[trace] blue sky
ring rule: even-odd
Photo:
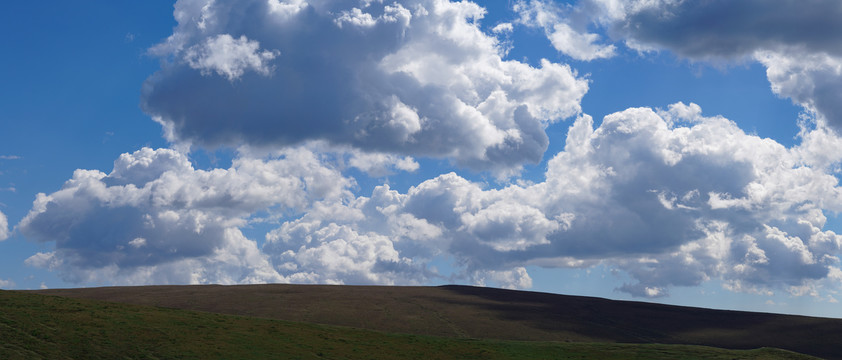
[[[784,1],[643,2],[610,0],[477,2],[252,0],[246,1],[176,1],[15,4],[0,16],[7,56],[2,58],[0,167],[0,287],[15,289],[114,285],[283,282],[404,285],[471,284],[720,308],[842,317],[840,306],[840,192],[842,61],[838,2],[828,1],[801,8]]]

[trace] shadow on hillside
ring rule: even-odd
[[[842,359],[842,319],[832,319],[761,313],[716,310],[597,298],[457,285],[435,287],[352,286],[265,284],[228,286],[155,286],[41,290],[37,293],[192,310],[361,328],[389,332],[439,336],[515,340],[689,344],[735,349],[773,347],[831,359]]]
[[[616,342],[694,344],[737,349],[749,349],[763,347],[774,347],[826,358],[842,359],[842,320],[811,317],[696,308],[627,301],[618,301],[589,297],[579,297],[542,293],[466,286],[448,285],[441,288],[454,293],[483,299],[472,303],[498,314],[504,320],[511,322],[523,322],[548,332],[573,331],[587,336]]]

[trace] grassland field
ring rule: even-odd
[[[290,359],[711,359],[809,359],[813,357],[766,346],[733,350],[688,343],[665,344],[640,338],[656,336],[659,330],[651,328],[631,329],[620,319],[609,319],[610,313],[593,319],[592,329],[569,318],[567,326],[546,327],[549,323],[535,322],[542,310],[546,319],[558,321],[560,315],[542,300],[584,300],[599,310],[600,302],[592,298],[554,298],[552,294],[505,291],[465,287],[427,288],[264,285],[260,286],[196,286],[74,289],[33,292],[0,291],[0,359],[242,359],[265,358]],[[612,338],[614,332],[622,332],[625,327],[636,340],[630,343]],[[833,319],[794,317],[813,325],[827,323],[839,325]],[[697,330],[696,337],[715,339],[718,329]],[[617,302],[618,307],[640,304]],[[684,312],[705,311],[687,307]],[[363,294],[381,299],[376,302]],[[473,316],[475,325],[467,326]],[[682,309],[667,307],[674,312]]]

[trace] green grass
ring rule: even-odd
[[[6,291],[0,291],[0,359],[246,359],[263,358],[286,359],[688,359],[812,359],[807,356],[769,348],[739,351],[697,346],[648,344],[642,345],[590,343],[529,342],[445,338],[441,337],[395,334],[333,326],[124,304]]]

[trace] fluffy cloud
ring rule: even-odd
[[[611,28],[617,35],[631,38],[646,45],[669,49],[683,56],[694,58],[718,57],[727,58],[750,56],[758,49],[776,50],[790,48],[812,53],[826,52],[837,56],[842,55],[842,46],[840,42],[842,27],[838,19],[842,14],[842,6],[837,1],[827,0],[811,1],[808,7],[802,3],[783,0],[742,0],[738,1],[718,0],[711,1],[639,0],[620,2],[613,0],[592,0],[587,2],[604,4],[603,9],[614,9],[611,13],[605,12],[603,16],[614,17],[615,22]]]
[[[419,165],[415,160],[410,157],[401,157],[390,154],[376,153],[357,153],[349,159],[349,165],[363,171],[372,176],[378,177],[390,174],[395,170],[412,172],[418,169]]]
[[[836,129],[842,129],[842,84],[842,56],[838,55],[834,56],[824,53],[813,53],[758,51],[754,57],[767,67],[767,76],[772,86],[772,90],[778,95],[790,98],[810,111],[818,114],[821,120]]]
[[[547,37],[556,50],[577,60],[589,61],[597,59],[614,57],[616,47],[610,44],[604,45],[596,43],[601,40],[598,34],[587,32],[586,25],[576,21],[571,21],[573,17],[578,17],[578,14],[568,12],[566,17],[564,11],[552,2],[532,0],[528,2],[522,0],[514,4],[513,9],[519,16],[518,22],[526,26],[543,28]]]
[[[783,290],[798,295],[814,295],[839,284],[842,237],[825,229],[825,212],[842,212],[842,192],[834,175],[842,158],[842,141],[829,126],[840,124],[838,31],[803,40],[804,11],[786,1],[778,10],[755,1],[709,2],[589,0],[563,9],[542,1],[516,2],[517,24],[542,28],[557,50],[581,61],[610,57],[617,49],[586,29],[595,24],[635,49],[668,49],[692,59],[752,57],[766,65],[773,91],[806,107],[799,144],[792,148],[746,133],[725,117],[703,117],[699,105],[678,103],[666,109],[634,108],[606,116],[596,129],[590,116],[580,115],[568,131],[565,148],[548,162],[545,181],[492,188],[449,172],[399,192],[386,185],[375,187],[369,197],[351,195],[355,182],[341,173],[351,167],[375,176],[420,168],[414,156],[447,158],[464,167],[509,175],[542,157],[549,140],[544,130],[549,123],[581,113],[579,103],[589,85],[568,66],[542,59],[539,67],[504,59],[505,47],[479,26],[485,11],[474,3],[441,0],[361,1],[357,7],[334,1],[275,0],[224,1],[179,0],[174,10],[178,25],[170,37],[151,51],[165,59],[162,69],[144,83],[142,105],[176,143],[238,147],[238,154],[229,169],[195,170],[185,154],[169,149],[145,149],[118,158],[111,173],[78,169],[58,192],[38,195],[32,209],[17,227],[30,240],[55,243],[55,249],[30,256],[26,264],[56,270],[67,281],[82,283],[173,283],[304,282],[374,284],[425,284],[435,278],[514,288],[531,287],[527,266],[582,267],[604,264],[626,272],[634,280],[618,289],[637,296],[666,296],[672,286],[692,286],[717,278],[730,290],[763,293]],[[258,222],[271,228],[262,247],[244,235],[243,229]],[[818,1],[825,10],[813,25],[834,30],[837,7]],[[779,29],[768,25],[788,9],[793,11]],[[728,21],[699,28],[718,14]],[[739,21],[763,14],[757,27]],[[514,28],[501,23],[492,33],[507,33]],[[453,272],[432,265],[447,260]],[[742,18],[723,12],[728,5]]]
[[[79,169],[59,192],[39,195],[29,215],[17,226],[25,236],[36,241],[55,242],[55,250],[30,256],[27,264],[57,270],[65,280],[83,283],[222,283],[271,281],[370,284],[425,284],[436,278],[513,288],[528,288],[532,283],[525,266],[582,267],[604,264],[627,272],[635,281],[618,288],[636,296],[666,296],[672,286],[694,286],[718,278],[731,290],[764,293],[775,291],[816,295],[835,284],[842,238],[825,227],[825,211],[842,212],[842,190],[824,162],[805,161],[827,135],[820,129],[802,132],[802,143],[792,148],[744,132],[727,118],[702,116],[700,106],[678,103],[665,110],[634,108],[607,116],[596,129],[590,116],[579,116],[568,132],[565,149],[550,160],[544,182],[491,189],[450,172],[427,180],[402,193],[382,184],[368,196],[353,197],[348,190],[354,185],[337,170],[347,155],[319,156],[307,148],[292,148],[266,158],[256,158],[244,150],[229,169],[195,170],[183,154],[167,149],[144,149],[120,156],[110,174]],[[261,213],[282,221],[266,235],[262,248],[240,231]],[[440,272],[433,264],[444,259],[451,262],[452,271]]]
[[[242,76],[246,70],[252,70],[264,76],[270,75],[272,69],[268,62],[278,56],[277,51],[271,51],[267,50],[259,51],[259,42],[248,40],[245,36],[235,39],[227,34],[221,34],[207,39],[204,43],[193,46],[184,51],[184,59],[191,68],[200,70],[203,75],[208,75],[210,71],[214,71],[219,75],[225,76],[230,80],[235,80]]]
[[[538,247],[536,254],[574,255],[582,259],[598,258],[619,266],[640,282],[620,288],[639,296],[662,296],[670,285],[691,286],[715,277],[724,279],[737,290],[755,291],[803,286],[824,278],[837,265],[842,238],[833,232],[821,230],[826,220],[822,210],[837,211],[842,207],[842,196],[837,179],[823,169],[807,166],[800,162],[799,148],[788,149],[771,140],[745,134],[732,122],[721,117],[707,118],[700,116],[698,107],[676,104],[659,114],[648,109],[631,109],[607,116],[598,129],[591,130],[590,119],[582,118],[571,128],[566,150],[551,161],[544,189],[545,211],[549,216],[562,210],[574,214],[569,230],[550,235],[551,244]]]
[[[35,254],[25,261],[26,265],[44,268],[55,271],[66,281],[78,284],[92,284],[107,285],[111,284],[134,285],[161,284],[224,284],[289,282],[273,269],[265,255],[261,253],[254,242],[246,238],[236,229],[221,229],[210,228],[165,249],[131,245],[116,245],[117,250],[103,249],[96,249],[91,246],[83,249],[64,246],[57,244],[55,251]],[[139,252],[148,259],[140,264],[123,261],[125,259],[95,261],[97,256],[113,257],[114,252],[122,253],[128,256],[135,255]],[[187,252],[189,247],[199,248],[209,246],[203,243],[208,234],[208,241],[215,241],[211,249],[199,252]],[[160,259],[159,253],[179,253],[170,255],[168,259]],[[112,240],[110,237],[94,238],[101,243]],[[213,234],[214,230],[223,234]]]
[[[38,194],[31,211],[17,226],[29,239],[41,242],[55,242],[55,251],[36,254],[27,260],[28,264],[57,270],[65,280],[78,283],[204,283],[261,282],[282,280],[259,250],[255,242],[244,237],[239,228],[246,225],[249,218],[258,211],[301,212],[316,200],[346,197],[353,182],[334,169],[323,165],[314,153],[305,149],[289,149],[270,159],[236,158],[229,169],[198,170],[193,168],[186,156],[173,150],[144,148],[131,154],[123,154],[115,163],[110,175],[94,170],[77,170],[59,191],[49,194]]]
[[[14,282],[10,280],[6,280],[0,279],[0,288],[5,289],[9,289],[14,287],[15,285],[15,283]]]
[[[347,269],[354,281],[391,283],[398,279],[412,279],[411,274],[422,274],[420,279],[447,275],[419,269],[437,255],[453,257],[458,272],[449,276],[477,283],[519,288],[531,283],[523,266],[580,267],[603,263],[624,270],[637,281],[619,288],[636,296],[666,296],[670,286],[694,286],[713,278],[721,279],[734,291],[770,292],[776,289],[796,293],[817,288],[838,270],[842,237],[823,229],[826,219],[822,211],[842,211],[842,194],[837,179],[822,168],[803,164],[801,147],[787,148],[773,141],[746,134],[727,118],[702,116],[699,106],[678,103],[659,113],[647,108],[631,109],[607,116],[596,130],[589,116],[581,116],[569,131],[565,149],[550,161],[545,182],[527,186],[512,185],[501,189],[486,189],[455,174],[445,174],[419,184],[403,195],[385,186],[377,187],[370,198],[360,197],[349,203],[323,203],[301,218],[286,223],[268,235],[265,251],[284,262],[285,276],[314,276],[331,273],[330,281],[344,278],[336,269]],[[344,263],[348,265],[333,269],[327,264]]]
[[[426,268],[426,262],[442,251],[440,245],[445,244],[441,229],[425,221],[399,211],[407,197],[384,185],[376,188],[370,197],[359,197],[350,202],[322,201],[317,203],[302,217],[285,223],[266,235],[266,244],[263,249],[271,258],[279,272],[293,281],[304,282],[375,284],[421,284],[438,275]]]
[[[482,286],[497,286],[509,289],[527,289],[532,287],[532,280],[525,268],[521,267],[517,267],[511,270],[499,271],[494,270],[486,271],[478,271],[473,274],[472,279],[475,284]]]
[[[0,241],[7,239],[9,237],[8,222],[7,217],[1,211],[0,214]]]
[[[266,249],[282,273],[288,274],[289,279],[297,282],[371,284],[420,284],[427,279],[424,275],[423,268],[414,267],[411,259],[400,256],[399,252],[395,249],[393,241],[387,236],[371,232],[367,233],[359,233],[351,227],[334,223],[324,224],[316,228],[310,227],[308,223],[296,223],[284,229],[282,237],[284,244],[271,243]],[[288,246],[290,250],[276,251]]]
[[[325,140],[335,145],[349,145],[365,151],[446,158],[471,168],[511,173],[525,163],[539,161],[549,142],[543,128],[548,124],[580,113],[580,101],[588,88],[588,83],[566,65],[543,61],[538,68],[501,57],[504,52],[496,38],[479,29],[484,10],[474,3],[433,0],[410,0],[394,2],[362,2],[358,8],[347,2],[255,0],[246,2],[181,0],[175,4],[177,25],[172,36],[151,51],[167,59],[161,70],[144,83],[142,108],[164,125],[171,140],[207,146],[288,145],[314,139]]]
[[[842,4],[832,0],[811,1],[808,6],[802,3],[783,0],[700,1],[648,0],[619,1],[615,0],[583,0],[576,7],[591,21],[603,25],[614,39],[624,40],[629,47],[641,50],[666,49],[688,59],[724,61],[752,59],[758,61],[767,67],[767,74],[773,90],[778,95],[791,98],[794,102],[819,115],[820,120],[838,130],[842,127],[842,61],[842,24],[838,20],[842,15]]]

